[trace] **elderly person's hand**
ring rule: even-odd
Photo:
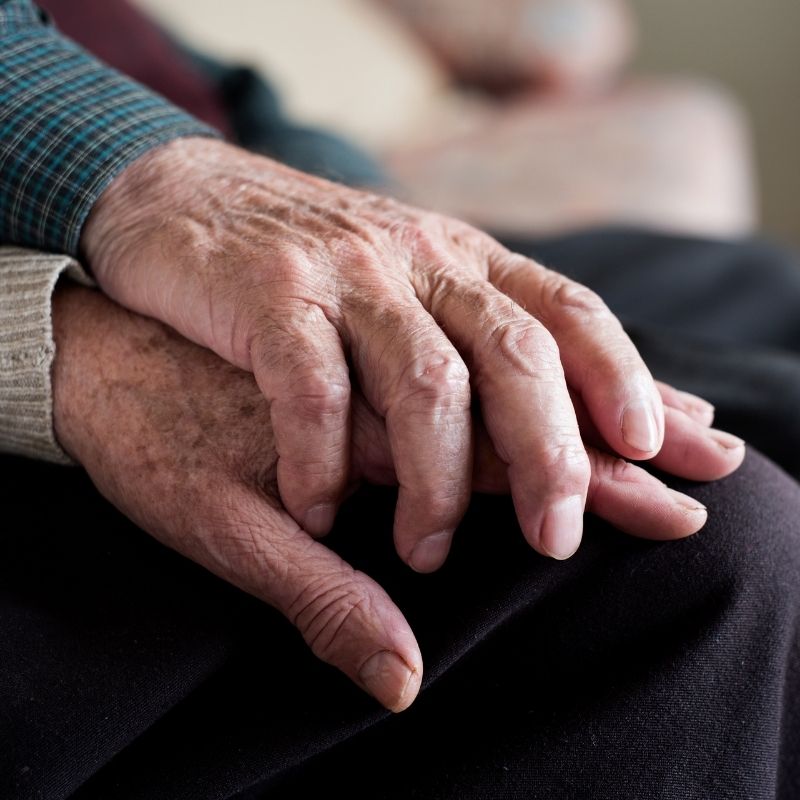
[[[470,405],[477,402],[496,453],[505,463],[518,517],[526,538],[537,551],[560,559],[572,555],[579,543],[591,469],[569,393],[574,392],[610,449],[629,459],[652,459],[663,445],[663,404],[651,375],[617,320],[593,292],[505,248],[467,224],[300,173],[268,159],[217,141],[185,138],[156,149],[125,170],[101,196],[83,232],[82,247],[102,289],[127,308],[158,319],[242,369],[252,371],[269,404],[278,457],[277,479],[282,501],[295,520],[315,536],[329,531],[347,482],[351,450],[352,374],[371,407],[384,419],[400,490],[394,522],[398,554],[419,572],[441,567],[469,498],[474,435]]]
[[[250,374],[228,364],[156,322],[126,312],[97,292],[66,286],[55,293],[54,325],[57,348],[53,378],[56,435],[65,450],[84,466],[100,491],[126,515],[161,541],[230,582],[276,607],[297,627],[316,655],[337,667],[391,710],[399,711],[411,704],[419,689],[422,667],[418,645],[403,615],[379,585],[351,567],[301,528],[280,505],[276,485],[279,460],[268,405]],[[631,534],[673,540],[693,533],[705,522],[705,512],[694,500],[669,489],[640,468],[589,447],[592,476],[588,488],[588,508]],[[661,385],[666,407],[666,442],[654,465],[690,478],[712,480],[733,471],[742,460],[743,448],[732,445],[732,438],[708,428],[711,416],[708,404]],[[353,460],[346,481],[350,488],[363,478],[380,482],[394,481],[389,439],[383,422],[355,392],[353,396]],[[484,433],[478,432],[475,486],[484,490],[504,491],[506,466],[497,460]]]

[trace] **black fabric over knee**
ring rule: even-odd
[[[223,665],[143,733],[74,797],[184,797],[187,785],[222,787],[208,797],[227,797],[237,783],[263,782],[252,796],[297,797],[339,785],[356,797],[440,798],[533,797],[598,798],[775,797],[778,785],[797,786],[798,774],[791,761],[800,744],[800,733],[786,696],[787,668],[798,669],[788,651],[797,639],[800,550],[796,521],[800,512],[800,491],[794,481],[754,453],[739,473],[721,482],[701,487],[682,485],[710,507],[711,523],[698,537],[677,543],[660,544],[631,539],[592,519],[577,557],[563,564],[542,558],[525,546],[507,498],[477,497],[459,534],[450,563],[434,577],[411,574],[391,550],[393,492],[371,488],[350,499],[330,542],[345,557],[380,580],[401,605],[418,634],[428,665],[424,690],[411,710],[395,718],[378,710],[344,679],[310,658],[298,636],[282,636],[272,613],[257,604],[219,594],[225,619],[233,601],[239,618]],[[223,632],[213,618],[206,634],[219,638]]]
[[[392,491],[365,488],[346,505],[329,543],[384,584],[417,630],[426,663],[425,689],[410,711],[392,718],[336,672],[311,658],[299,636],[279,615],[156,544],[98,497],[82,473],[9,459],[0,459],[0,495],[6,515],[0,550],[0,796],[16,798],[170,798],[293,797],[337,787],[363,797],[768,798],[800,797],[800,669],[798,647],[798,484],[753,451],[741,471],[720,483],[690,486],[671,482],[710,506],[710,525],[697,537],[669,545],[633,540],[590,518],[585,545],[564,565],[541,558],[524,544],[507,498],[476,497],[445,569],[433,576],[416,576],[400,563],[391,547]],[[786,469],[800,474],[797,278],[785,253],[754,242],[735,246],[611,231],[522,246],[594,287],[625,317],[656,375],[709,396],[718,406],[720,424],[751,438]],[[752,319],[726,317],[726,288],[744,316],[747,295],[775,303],[752,307]]]
[[[796,656],[789,656],[800,623],[800,540],[795,522],[800,511],[800,491],[793,481],[755,453],[740,472],[726,481],[689,490],[709,506],[712,521],[701,535],[679,543],[661,544],[631,540],[594,519],[578,557],[560,565],[526,552],[508,532],[515,525],[504,500],[484,498],[474,506],[463,529],[453,565],[426,586],[401,593],[433,665],[423,696],[407,714],[388,719],[288,775],[281,786],[262,796],[291,798],[338,784],[359,797],[424,798],[550,797],[583,798],[794,797],[800,776],[787,753],[800,751],[800,727],[786,718],[787,667],[797,669]],[[455,628],[461,646],[454,660],[451,636]],[[461,611],[461,626],[452,624],[455,610]]]

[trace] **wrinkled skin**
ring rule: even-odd
[[[584,408],[605,442],[620,456],[637,460],[655,457],[663,444],[665,419],[661,396],[646,366],[614,316],[593,292],[522,256],[511,253],[487,235],[459,221],[316,178],[218,141],[190,138],[155,149],[126,169],[100,197],[85,227],[81,245],[102,289],[126,308],[158,319],[242,370],[251,371],[269,404],[277,451],[277,482],[285,509],[312,534],[327,533],[346,488],[351,454],[352,375],[371,408],[384,420],[399,488],[394,539],[400,556],[419,572],[431,572],[443,564],[455,529],[469,501],[475,433],[471,409],[476,401],[495,452],[506,465],[518,519],[527,539],[542,555],[568,558],[579,545],[591,471],[570,392]]]
[[[157,322],[129,313],[96,292],[62,285],[54,300],[54,325],[57,348],[53,378],[56,437],[68,453],[86,469],[99,490],[127,516],[159,540],[228,581],[279,609],[299,630],[315,654],[338,668],[392,711],[400,711],[412,703],[421,684],[422,660],[414,635],[400,611],[377,583],[354,569],[296,523],[278,498],[279,460],[269,405],[250,373],[229,364]],[[642,469],[588,445],[591,474],[587,489],[587,507],[632,535],[674,540],[691,534],[705,524],[706,512],[695,500],[670,490]],[[709,428],[714,412],[706,402],[659,384],[665,407],[665,445],[652,461],[658,468],[695,480],[713,480],[732,472],[742,461],[745,446],[737,439]],[[353,448],[345,483],[349,490],[363,480],[385,483],[396,482],[389,435],[384,420],[372,410],[355,387],[353,391]],[[477,425],[474,488],[499,492],[508,490],[507,466],[495,456],[487,432]],[[577,401],[587,440],[602,445],[601,436]]]

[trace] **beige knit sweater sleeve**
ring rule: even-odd
[[[73,463],[59,446],[54,436],[51,373],[55,350],[52,331],[52,294],[59,276],[66,274],[85,285],[92,285],[91,279],[75,260],[67,256],[43,253],[0,245],[0,451],[65,464]]]

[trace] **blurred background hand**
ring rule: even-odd
[[[390,8],[418,34],[457,81],[500,93],[529,90],[563,93],[586,93],[608,86],[616,77],[631,55],[635,32],[629,9],[621,0],[449,0],[378,0]]]
[[[546,235],[587,225],[638,225],[671,232],[728,237],[756,230],[800,243],[800,221],[795,202],[800,190],[800,171],[793,169],[800,129],[800,107],[796,102],[800,55],[796,43],[800,6],[793,0],[721,4],[716,0],[627,0],[621,13],[633,21],[632,54],[606,70],[604,82],[579,91],[528,86],[499,95],[458,82],[428,38],[380,0],[270,0],[234,0],[235,14],[211,0],[136,0],[182,38],[229,61],[252,64],[270,78],[284,97],[288,112],[297,119],[340,131],[387,160],[410,199],[497,230]],[[459,9],[477,5],[467,0],[443,23],[455,32],[473,23]],[[576,168],[553,183],[549,173],[574,155]],[[506,3],[483,3],[502,20]],[[433,0],[428,9],[445,8]]]

